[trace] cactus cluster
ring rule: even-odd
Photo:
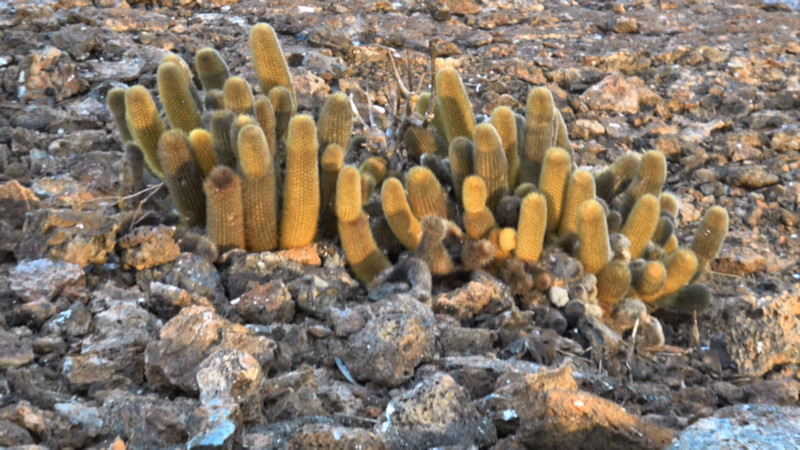
[[[675,234],[678,208],[676,196],[662,191],[667,171],[665,157],[657,151],[624,154],[604,170],[595,173],[577,168],[564,121],[548,88],[536,87],[529,92],[524,116],[506,107],[497,107],[486,121],[478,124],[458,71],[446,67],[435,73],[434,93],[421,93],[413,110],[417,118],[434,111],[433,118],[408,126],[403,137],[407,159],[347,157],[354,147],[351,100],[341,92],[330,96],[316,119],[297,112],[297,103],[288,68],[275,33],[268,24],[255,25],[249,38],[260,91],[258,96],[244,78],[232,76],[219,52],[208,47],[197,52],[194,63],[203,90],[198,92],[187,64],[177,56],[165,57],[158,70],[158,91],[166,118],[164,122],[149,91],[142,86],[110,90],[107,101],[129,154],[140,152],[148,169],[165,183],[185,226],[205,228],[209,238],[222,250],[267,251],[308,245],[320,236],[338,235],[347,261],[357,278],[367,284],[392,264],[371,231],[381,225],[398,243],[427,263],[435,276],[447,276],[483,268],[505,279],[520,296],[539,285],[546,291],[554,284],[537,282],[547,270],[547,256],[561,252],[581,262],[581,272],[574,279],[594,279],[587,303],[619,330],[632,326],[626,318],[659,307],[693,311],[709,305],[711,292],[699,279],[720,250],[728,227],[727,211],[717,205],[708,210],[689,248],[681,247]],[[361,160],[361,166],[344,164],[348,160]]]

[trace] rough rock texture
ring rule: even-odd
[[[10,289],[24,302],[31,302],[39,300],[51,301],[61,294],[64,289],[72,287],[79,287],[85,285],[85,280],[83,271],[78,265],[64,262],[57,262],[47,259],[38,259],[24,262],[14,268],[9,274]]]
[[[674,449],[685,449],[727,446],[733,446],[749,448],[793,448],[797,446],[800,429],[800,408],[769,405],[740,404],[723,408],[715,412],[713,416],[702,419],[688,427],[669,448]]]

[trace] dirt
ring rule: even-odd
[[[520,447],[666,447],[676,437],[684,449],[695,443],[693,424],[757,414],[754,440],[777,422],[773,406],[796,414],[800,395],[800,45],[800,13],[785,3],[750,1],[715,2],[699,0],[534,2],[530,1],[211,1],[23,0],[0,5],[0,446],[38,445],[44,448],[109,448],[117,438],[131,448],[301,448],[313,445],[341,448]],[[124,156],[119,133],[105,102],[110,88],[140,84],[154,89],[158,63],[170,51],[191,62],[199,48],[216,47],[235,74],[258,86],[247,37],[257,21],[275,28],[290,66],[300,110],[316,115],[331,91],[350,93],[362,117],[385,130],[396,85],[388,52],[418,80],[429,73],[428,44],[434,40],[437,66],[457,67],[476,113],[487,115],[503,104],[522,114],[529,89],[546,84],[566,122],[578,166],[598,170],[628,151],[658,150],[668,158],[666,188],[680,200],[677,239],[688,244],[707,209],[717,204],[729,211],[730,226],[723,250],[704,278],[714,294],[710,307],[695,316],[680,312],[656,311],[666,342],[662,347],[635,346],[630,331],[621,337],[589,317],[560,279],[536,298],[512,294],[507,284],[481,270],[454,280],[434,277],[413,258],[397,262],[397,248],[386,248],[399,269],[369,291],[349,272],[336,238],[325,238],[307,248],[257,254],[233,251],[219,257],[200,235],[180,227],[164,189],[151,177],[119,199]],[[563,309],[549,306],[563,292]],[[553,272],[569,273],[569,264]]]

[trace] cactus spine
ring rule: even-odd
[[[275,86],[280,86],[286,89],[290,95],[291,101],[291,115],[297,111],[297,102],[286,60],[274,30],[269,24],[259,23],[253,27],[250,36],[250,42],[253,54],[253,61],[262,91],[268,94]]]
[[[133,138],[142,151],[147,166],[158,178],[163,179],[163,173],[158,156],[158,142],[161,135],[166,129],[152,97],[145,87],[139,86],[134,86],[127,91],[125,99],[126,109],[126,122]]]
[[[698,259],[698,273],[705,271],[712,260],[716,259],[720,252],[728,230],[729,222],[728,212],[723,208],[719,206],[712,206],[704,215],[703,220],[694,237],[691,247]]]
[[[310,244],[316,235],[320,208],[320,195],[317,134],[313,119],[306,115],[297,115],[291,119],[287,139],[286,175],[282,206],[281,227],[281,248],[303,247]]]
[[[635,204],[622,229],[621,233],[629,238],[631,242],[630,253],[632,258],[639,258],[645,253],[658,223],[660,208],[658,199],[654,195],[648,194],[644,194]]]
[[[283,142],[287,134],[289,123],[294,113],[293,107],[292,92],[283,86],[276,86],[268,92],[267,96],[273,107],[276,122],[275,129],[276,138],[278,142]]]
[[[627,189],[622,209],[622,216],[627,217],[636,202],[645,194],[650,194],[655,196],[657,200],[660,195],[663,184],[666,178],[666,160],[663,154],[657,151],[650,151],[647,152],[642,156],[634,178]]]
[[[516,255],[518,259],[527,262],[537,262],[543,250],[545,234],[547,230],[547,218],[548,214],[546,198],[542,195],[537,193],[530,193],[523,198],[521,206],[518,226],[517,231],[517,238]]]
[[[272,157],[269,150],[267,140],[261,128],[255,124],[250,124],[241,129],[238,138],[239,163],[242,175],[242,199],[244,210],[244,222],[245,244],[248,251],[258,252],[277,249],[279,242],[278,234],[276,181]]]
[[[458,137],[450,143],[448,152],[450,161],[452,180],[457,201],[462,201],[462,187],[464,179],[473,172],[473,161],[474,145],[472,141],[465,137]]]
[[[188,86],[181,67],[177,64],[170,62],[165,62],[160,65],[158,69],[157,81],[160,98],[171,126],[189,133],[194,129],[202,127],[198,107]]]
[[[597,196],[609,203],[617,194],[618,194],[629,185],[630,181],[635,177],[640,161],[639,155],[634,153],[627,153],[614,161],[611,165],[596,176],[596,186]]]
[[[127,88],[111,88],[107,94],[107,101],[108,107],[112,115],[114,121],[120,133],[120,137],[122,141],[123,145],[128,142],[133,140],[126,121],[125,119],[126,111],[125,100]]]
[[[531,90],[527,99],[524,147],[520,155],[520,169],[519,180],[521,184],[527,182],[538,184],[546,151],[555,144],[554,111],[554,104],[552,94],[546,87],[538,87]]]
[[[233,124],[236,119],[236,115],[231,111],[226,109],[213,112],[210,121],[210,130],[212,137],[212,147],[218,164],[230,167],[234,167],[236,163],[236,156],[233,149],[234,145],[231,141],[231,135],[230,131]]]
[[[254,115],[254,106],[255,100],[248,82],[243,77],[235,76],[227,79],[223,87],[223,100],[225,108],[230,110],[237,115]]]
[[[547,200],[548,222],[547,226],[549,231],[557,231],[560,223],[571,169],[571,162],[569,154],[566,150],[556,147],[548,150],[545,155],[544,162],[541,168],[542,173],[539,179],[540,183],[540,192],[544,195]]]
[[[490,231],[497,226],[493,214],[487,206],[488,192],[484,181],[480,176],[473,175],[466,178],[463,185],[464,225],[467,235],[473,239],[481,239],[487,236]]]
[[[512,110],[509,107],[501,106],[494,109],[491,116],[490,121],[497,131],[502,143],[503,150],[505,154],[508,167],[508,188],[515,188],[518,182],[519,170],[519,162],[516,117]]]
[[[631,285],[631,272],[628,266],[622,262],[616,261],[610,261],[597,275],[597,297],[602,306],[605,311],[613,310],[614,306],[622,300]]]
[[[445,131],[445,136],[448,142],[452,142],[457,137],[472,138],[475,126],[475,118],[460,76],[454,68],[446,67],[437,71],[435,78],[437,99],[437,104],[441,106],[441,110]]]
[[[488,196],[486,203],[490,211],[494,211],[501,198],[508,193],[508,165],[499,135],[492,124],[484,123],[475,127],[474,141],[475,145],[473,162],[475,174],[483,179]]]
[[[598,274],[607,264],[611,257],[606,217],[602,206],[597,200],[585,200],[580,206],[578,212],[578,237],[579,241],[578,252],[578,258],[583,265],[585,271],[591,274]]]
[[[422,229],[420,223],[411,211],[402,183],[396,178],[389,178],[382,184],[381,195],[383,212],[392,231],[399,241],[408,249],[412,251],[416,250],[422,238]]]
[[[420,220],[429,215],[435,215],[443,218],[447,218],[447,205],[442,187],[431,170],[425,167],[419,166],[415,166],[408,171],[406,177],[406,187],[408,191],[408,198],[411,209],[416,217]]]
[[[564,203],[564,208],[559,228],[559,236],[564,237],[578,233],[578,210],[581,204],[587,200],[593,200],[595,197],[595,181],[593,176],[587,170],[577,170],[571,175],[568,183],[566,197]]]
[[[203,186],[206,194],[207,204],[206,228],[209,239],[216,244],[221,253],[235,248],[245,248],[244,224],[241,182],[238,176],[229,168],[225,166],[217,166],[206,179]]]
[[[321,148],[326,148],[329,144],[334,143],[346,149],[351,138],[353,127],[353,115],[349,97],[341,92],[330,95],[325,103],[319,116],[318,125],[318,139]]]
[[[200,128],[192,131],[189,135],[189,141],[194,154],[195,159],[200,169],[204,179],[217,164],[212,142],[213,139],[210,133],[204,129]]]

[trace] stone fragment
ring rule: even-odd
[[[281,280],[273,280],[266,284],[257,286],[231,302],[245,321],[245,322],[266,325],[278,322],[290,323],[295,314],[295,304],[289,291]]]
[[[47,423],[47,417],[46,412],[24,400],[20,400],[12,404],[0,409],[0,419],[5,420],[9,420],[37,435],[41,435],[46,431]]]
[[[53,46],[49,45],[41,49],[34,50],[20,61],[19,72],[20,83],[17,94],[22,103],[51,97],[58,102],[84,91],[89,86],[78,73],[78,68],[68,54]]]
[[[32,260],[22,261],[10,271],[9,276],[10,289],[25,302],[32,302],[38,300],[45,300],[50,301],[56,298],[65,289],[69,287],[82,286],[86,283],[83,270],[78,265],[67,262],[56,262],[49,259]]]
[[[439,340],[444,356],[475,355],[489,354],[493,348],[493,342],[495,339],[491,330],[476,328],[470,328],[457,326],[454,326],[441,329]]]
[[[776,174],[769,172],[763,165],[731,165],[724,168],[723,180],[728,184],[735,187],[740,187],[750,189],[756,189],[776,184],[780,179]]]
[[[119,239],[119,246],[123,250],[122,255],[123,269],[127,270],[134,269],[139,271],[173,261],[180,256],[180,248],[173,238],[175,230],[171,227],[161,225],[154,227],[138,227],[128,234]]]
[[[478,410],[470,401],[465,392],[450,375],[438,372],[419,383],[412,389],[392,399],[380,421],[375,426],[375,431],[384,441],[389,449],[416,448],[428,448],[445,446],[466,447],[472,446],[483,447],[488,446],[496,440],[496,432],[493,425]]]
[[[510,308],[513,300],[508,287],[495,278],[482,271],[475,271],[472,276],[473,280],[458,289],[443,293],[434,299],[433,307],[436,312],[448,314],[459,319],[471,318],[478,314],[490,314],[505,310]]]
[[[369,449],[382,450],[387,448],[386,444],[374,433],[360,428],[348,427],[332,424],[314,424],[310,425],[305,425],[295,432],[289,441],[289,448],[322,448],[338,450],[351,449]]]
[[[35,328],[39,328],[49,319],[56,314],[57,310],[56,306],[49,300],[43,298],[30,302],[24,303],[15,307],[7,321],[12,325],[23,326],[29,326]]]
[[[202,419],[198,400],[180,396],[173,399],[154,394],[143,394],[139,395],[120,389],[112,389],[104,396],[101,410],[106,432],[111,436],[126,436],[127,448],[150,448],[183,447]]]
[[[208,406],[232,402],[237,405],[243,422],[248,423],[258,422],[261,418],[262,398],[261,394],[264,377],[259,362],[251,355],[243,351],[235,349],[220,349],[210,355],[201,363],[196,376],[199,389],[201,403]]]
[[[224,298],[224,292],[220,275],[215,266],[200,255],[183,252],[176,260],[169,263],[136,272],[137,285],[145,292],[149,292],[149,288],[152,282],[156,282],[178,287],[193,295],[206,298],[218,304],[217,299]]]
[[[25,365],[33,361],[34,355],[31,345],[28,339],[8,331],[0,330],[0,368],[4,369],[17,367]]]
[[[34,210],[40,207],[41,203],[37,196],[29,189],[23,186],[17,180],[12,180],[0,185],[0,211],[5,211],[0,217],[0,260],[7,260],[12,254],[22,240],[23,235],[22,231],[26,216],[26,212]],[[0,161],[0,169],[5,165]]]
[[[12,447],[17,447],[33,445],[34,441],[29,432],[24,428],[9,420],[0,419],[0,444],[3,448]]]
[[[732,443],[743,448],[796,448],[800,434],[800,408],[793,406],[783,406],[752,404],[740,404],[719,409],[710,417],[702,418],[685,429],[669,449],[704,448],[717,447],[722,443]]]
[[[590,110],[597,111],[605,111],[616,114],[634,114],[638,113],[640,108],[639,104],[640,100],[638,87],[642,84],[641,79],[634,77],[630,79],[622,75],[616,74],[612,74],[607,76],[602,80],[585,91],[580,97]]]

